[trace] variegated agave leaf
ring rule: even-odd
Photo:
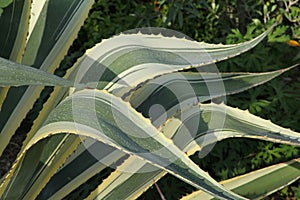
[[[131,156],[116,169],[128,170],[130,163],[138,163],[135,173],[147,166],[155,170],[156,174],[149,174],[145,176],[132,176],[125,173],[113,173],[104,183],[117,179],[116,183],[100,191],[105,198],[113,198],[110,192],[122,184],[126,184],[128,180],[144,180],[149,181],[153,176],[156,181],[167,171],[196,187],[204,190],[220,198],[229,199],[245,199],[225,189],[199,168],[167,137],[180,137],[178,133],[187,131],[182,127],[183,121],[175,116],[167,121],[164,127],[165,136],[161,133],[147,120],[120,99],[104,92],[93,90],[84,90],[74,94],[62,102],[49,117],[44,127],[39,130],[24,149],[10,172],[1,184],[0,191],[2,198],[16,198],[27,199],[49,197],[55,199],[64,197],[66,191],[70,192],[89,177],[103,169],[105,165],[94,162],[98,159],[105,160],[105,164],[112,165],[112,160],[108,157],[123,161],[129,154]],[[142,92],[138,86],[155,77],[175,72],[192,67],[199,67],[235,56],[255,46],[269,32],[267,31],[251,41],[235,45],[213,45],[202,43],[198,43],[182,38],[170,37],[166,38],[161,35],[133,34],[122,34],[101,43],[89,51],[85,55],[73,68],[77,70],[73,75],[78,91],[87,85],[89,86],[106,90],[120,97],[135,91]],[[40,25],[43,21],[33,17],[29,29],[29,38],[26,44],[29,48],[25,52],[22,63],[35,66],[50,72],[56,68],[47,68],[51,58],[59,58],[53,62],[58,64],[62,54],[51,51],[47,54],[44,50],[40,52],[34,49],[35,40],[30,38],[37,37],[39,42],[43,42],[42,38],[48,36],[41,36],[41,29],[32,28],[35,24]],[[80,161],[79,157],[87,151],[92,151],[93,147],[99,150],[99,146],[107,150],[105,155],[90,159],[91,164],[84,166],[73,181],[69,181],[73,186],[66,184],[62,188],[54,189],[55,193],[43,193],[43,188],[48,189],[49,183],[53,184],[56,176],[68,171],[73,161]],[[240,74],[236,74],[237,79],[249,80],[253,78],[254,82],[246,82],[243,88],[251,87],[258,83],[262,82],[258,75],[244,77]],[[79,16],[80,9],[87,11],[85,2],[79,1],[71,5],[76,7],[77,12],[73,12],[74,19],[84,19]],[[199,143],[201,135],[195,135],[198,142],[187,142],[176,145],[190,149],[200,148]],[[41,17],[44,9],[49,8],[56,5],[45,1],[41,1],[44,6],[35,7]],[[138,182],[133,188],[137,189],[135,196],[150,185],[149,182],[144,183]],[[284,130],[282,136],[274,137],[278,141],[291,140],[290,132]],[[64,52],[64,44],[57,41],[53,47],[57,47]],[[281,73],[280,71],[264,75],[270,79]],[[97,189],[90,197],[101,198]],[[58,34],[57,37],[66,38],[64,34]],[[39,53],[47,57],[39,59]],[[71,84],[61,79],[62,84]],[[70,156],[76,147],[78,150]],[[28,173],[28,166],[33,170]],[[292,140],[297,144],[297,138]],[[41,192],[47,196],[40,196]],[[233,86],[233,91],[238,92]],[[173,124],[169,129],[168,124]],[[97,144],[92,139],[98,140]],[[247,132],[244,136],[251,134]],[[129,102],[134,102],[132,98]],[[237,135],[241,133],[237,130]],[[98,189],[104,185],[100,185]]]
[[[300,144],[300,134],[273,124],[269,121],[262,119],[251,114],[249,112],[229,107],[223,104],[200,104],[191,107],[175,115],[164,124],[160,129],[166,136],[172,138],[175,144],[181,149],[189,155],[191,155],[200,150],[201,153],[207,153],[205,148],[211,148],[211,145],[223,139],[234,137],[240,137],[253,138],[299,146]],[[145,162],[142,164],[138,158],[130,157],[102,184],[90,195],[90,199],[96,198],[101,199],[113,199],[117,198],[126,199],[136,198],[152,185],[156,181],[167,173],[160,169],[149,171],[149,164]],[[198,124],[196,132],[192,132],[194,128],[192,124]],[[133,174],[129,173],[128,169],[137,172]],[[141,163],[135,166],[129,163]],[[223,122],[222,126],[219,125],[222,120]],[[115,183],[111,185],[108,183]]]
[[[2,58],[0,56],[0,72],[1,70],[0,79],[0,87],[9,86],[22,86],[29,85],[50,86],[54,86],[73,87],[74,83],[71,81],[66,80],[54,75],[41,70],[36,69],[28,66],[19,64]]]
[[[123,96],[123,98],[131,103],[138,111],[142,112],[145,116],[149,117],[149,109],[155,104],[159,104],[163,107],[167,114],[167,117],[171,117],[178,110],[182,109],[186,106],[199,102],[204,102],[216,98],[241,92],[266,82],[280,75],[281,74],[298,66],[298,64],[284,69],[270,72],[258,73],[229,73],[197,72],[179,72],[162,75],[141,84],[130,93],[127,93],[127,96]],[[164,113],[157,113],[157,115],[161,115]]]
[[[99,187],[95,193],[100,199],[105,198],[119,199],[136,197],[131,195],[139,195],[143,185],[147,188],[152,184],[151,178],[155,179],[157,173],[160,178],[166,173],[161,173],[160,171],[152,172],[152,170],[157,170],[150,165],[136,157],[130,157],[103,183]],[[83,143],[79,146],[81,150],[77,150],[75,154],[71,155],[67,160],[67,162],[57,175],[53,178],[42,192],[43,198],[49,198],[53,199],[62,198],[64,193],[68,193],[80,186],[81,182],[79,180],[83,181],[88,179],[103,169],[101,163],[98,163],[96,158],[91,165],[76,158],[86,157],[90,156],[89,151],[85,149],[92,148],[104,149],[108,148],[102,144],[92,143],[88,142]],[[192,78],[186,80],[176,79],[174,74],[166,75],[171,77],[160,84],[161,87],[167,87],[171,80],[178,81],[178,84],[186,84],[190,81],[197,92],[195,92],[199,99],[208,99],[216,96],[225,95],[222,93],[215,93],[214,95],[210,95],[205,91],[208,91],[207,85],[205,81],[209,78],[217,84],[223,80],[219,77],[224,77],[224,83],[226,87],[226,92],[231,93],[239,92],[262,83],[292,68],[291,67],[284,70],[280,70],[272,72],[262,73],[229,73],[221,74],[217,76],[212,73],[203,73],[199,76],[195,73],[186,73],[187,75],[191,75]],[[148,88],[152,89],[151,81],[137,90],[141,95],[132,95],[131,100],[132,104],[141,98],[143,94],[147,94]],[[164,97],[165,93],[160,93],[160,95],[151,95],[152,103],[164,104],[164,102],[169,103],[164,99],[169,96]],[[67,179],[63,174],[69,174],[68,171],[73,171],[79,179],[71,180],[67,183],[61,180]],[[176,90],[177,94],[182,94],[186,99],[191,95],[189,94],[185,96],[183,92],[188,90],[180,90],[181,87],[176,87],[172,84],[171,86]],[[112,151],[106,155],[109,157],[116,155],[120,158],[125,154],[121,152]],[[175,129],[170,130],[163,130],[164,135],[170,138],[175,133]],[[74,171],[72,163],[80,162],[82,168]],[[135,164],[135,170],[130,163],[137,163],[139,162],[144,162],[144,166],[139,167]],[[172,116],[176,113],[176,109],[167,110],[168,114]],[[243,87],[239,88],[236,87],[237,83],[244,83]],[[97,169],[97,165],[99,170],[93,170],[93,173],[87,174],[92,169]],[[85,176],[81,174],[84,168],[86,167]],[[137,172],[136,174],[126,173],[130,169],[131,172]],[[134,182],[127,184],[128,179]],[[55,185],[57,189],[55,189],[50,185]],[[201,87],[203,92],[199,92],[202,90],[196,90]],[[178,106],[175,98],[175,107]],[[156,122],[155,116],[151,119]],[[167,121],[170,122],[174,123],[172,119]],[[190,105],[186,105],[186,108],[190,108]],[[54,194],[48,193],[52,190]],[[114,182],[114,184],[109,184],[110,182]],[[154,78],[153,82],[157,82]],[[125,190],[128,192],[121,192]],[[198,80],[193,82],[192,80]],[[154,87],[157,87],[157,83]],[[143,88],[146,88],[144,92]],[[146,109],[142,111],[147,111]]]
[[[52,73],[58,68],[60,63],[66,54],[69,48],[76,36],[88,13],[94,1],[92,0],[59,1],[53,0],[32,0],[34,1],[22,0],[18,1],[14,0],[12,4],[5,8],[0,18],[1,33],[0,34],[0,56],[11,60],[17,62]],[[0,138],[1,143],[0,150],[1,155],[7,145],[21,123],[33,106],[35,102],[39,97],[43,87],[30,86],[28,87],[12,88],[6,87],[0,89],[0,105],[1,109],[0,128]],[[47,104],[28,135],[26,143],[40,126],[46,116],[66,91],[63,87],[55,90],[56,94],[52,96],[52,100]]]
[[[238,193],[251,199],[261,199],[283,188],[296,180],[300,178],[300,166],[299,159],[295,159],[285,163],[281,163],[270,166],[265,168],[250,172],[250,173],[232,178],[221,182],[220,183],[226,187]],[[216,199],[210,195],[199,190],[180,199],[183,200]]]
[[[18,171],[13,178],[2,184],[0,192],[4,194],[3,198],[10,198],[16,195],[25,197],[28,192],[26,188],[18,189],[19,194],[8,192],[15,190],[15,187],[21,187],[17,183],[21,181],[20,178],[28,177],[26,170],[21,166],[26,166],[30,161],[26,160],[26,151],[30,151],[31,147],[39,146],[39,141],[47,142],[47,138],[51,135],[62,133],[62,132],[75,134],[93,138],[132,155],[137,156],[159,168],[163,169],[200,189],[200,188],[218,197],[225,199],[245,199],[227,190],[226,190],[207,174],[199,168],[179,149],[168,139],[154,127],[152,126],[150,122],[144,118],[126,103],[119,99],[107,93],[95,90],[82,90],[84,91],[75,93],[60,104],[49,117],[44,127],[40,129],[27,146],[16,164]],[[35,170],[40,170],[43,166],[36,166]],[[129,117],[123,112],[127,110]],[[90,106],[93,101],[95,106]],[[80,118],[75,118],[78,113]],[[74,111],[74,103],[76,104]]]
[[[252,40],[240,44],[230,45],[200,43],[183,38],[171,37],[165,37],[161,34],[153,35],[139,33],[135,34],[122,34],[107,40],[104,40],[87,52],[84,56],[76,65],[78,69],[75,80],[76,83],[89,83],[91,88],[105,89],[117,96],[122,96],[141,83],[160,75],[194,67],[199,67],[236,56],[252,48],[260,42],[272,29],[271,28]]]

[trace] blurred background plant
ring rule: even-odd
[[[0,17],[3,12],[4,7],[5,8],[11,4],[13,0],[1,0],[0,3]]]

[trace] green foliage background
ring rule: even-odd
[[[176,30],[186,34],[195,40],[213,43],[235,43],[248,40],[261,33],[264,28],[268,27],[281,17],[282,22],[265,41],[249,52],[228,61],[222,62],[217,64],[220,71],[240,71],[259,72],[280,69],[298,63],[300,59],[300,47],[289,46],[286,42],[291,39],[300,41],[300,13],[299,2],[267,0],[225,0],[221,1],[207,0],[163,0],[159,1],[147,0],[133,0],[129,1],[121,0],[97,0],[77,39],[56,74],[62,75],[69,66],[88,49],[103,39],[108,38],[123,31],[139,27],[163,27]],[[201,167],[218,180],[222,180],[248,172],[269,165],[289,160],[300,156],[300,148],[247,139],[228,139],[217,144],[209,155],[200,160],[197,154],[192,157]],[[249,109],[250,112],[263,118],[267,118],[279,125],[290,128],[296,131],[300,132],[300,69],[298,68],[273,80],[266,84],[249,90],[240,94],[227,97],[227,104],[244,109]],[[177,199],[188,192],[192,192],[194,188],[168,175],[157,183],[167,199]],[[284,198],[288,196],[293,196],[300,198],[299,181],[291,186],[282,190],[273,196]],[[139,199],[160,199],[157,191],[154,187],[142,195]],[[96,176],[90,182],[97,180],[100,176]],[[75,191],[73,195],[77,196],[79,191]],[[68,198],[72,199],[72,195]]]

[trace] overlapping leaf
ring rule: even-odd
[[[195,72],[181,72],[168,74],[157,77],[142,84],[130,93],[122,97],[131,102],[131,105],[148,117],[148,110],[155,104],[160,104],[168,112],[168,117],[172,116],[176,110],[184,108],[184,102],[188,99],[193,99],[192,103],[203,102],[214,98],[228,95],[241,92],[258,85],[262,84],[299,65],[295,65],[284,69],[270,72],[260,73],[225,73]]]
[[[221,74],[209,73],[185,73],[164,75],[149,81],[143,86],[137,89],[130,97],[130,101],[133,106],[144,100],[143,104],[149,105],[148,108],[154,104],[164,105],[169,115],[174,115],[178,110],[178,97],[183,101],[187,99],[195,96],[202,100],[206,100],[224,95],[227,93],[231,94],[236,92],[240,92],[249,88],[263,83],[294,67],[294,66],[285,69],[272,72],[260,73],[225,73]],[[115,199],[128,197],[133,198],[131,195],[140,194],[139,190],[143,191],[142,186],[149,187],[148,181],[152,183],[151,179],[157,179],[156,176],[161,177],[166,174],[158,171],[154,168],[156,172],[143,174],[139,173],[134,175],[126,173],[121,170],[115,171],[109,178],[105,180],[105,183],[101,184],[95,193],[98,195],[98,198],[110,198]],[[61,183],[65,188],[74,189],[79,186],[69,182],[67,185],[57,178],[49,183],[59,186]],[[134,171],[135,171],[130,163],[135,161],[138,162],[139,158],[131,157],[119,168],[125,168],[129,166]],[[211,90],[211,94],[209,92],[208,86],[217,86],[224,83],[226,90]],[[145,162],[145,166],[139,168],[136,164],[134,167],[137,171],[146,172],[150,165]],[[170,138],[177,131],[173,129],[171,130],[164,130],[165,135]],[[71,158],[82,157],[85,153],[88,157],[88,152],[83,153],[77,150],[76,155],[72,154]],[[171,86],[174,94],[177,94],[177,96],[170,98],[167,93],[166,88],[170,89]],[[53,187],[48,186],[44,191],[53,191]],[[193,90],[181,89],[187,87],[187,85],[192,86]],[[54,193],[53,194],[52,198],[59,198],[58,194]],[[89,145],[86,144],[79,145],[84,149]],[[110,182],[119,183],[121,185],[115,185],[109,184]],[[119,152],[119,157],[124,156],[123,152]],[[149,109],[139,109],[142,111],[146,112]],[[82,164],[82,168],[84,165],[88,169],[90,166]],[[67,168],[61,171],[67,171],[71,169]],[[242,87],[236,87],[239,83]],[[48,198],[52,195],[48,196],[44,196],[44,198]],[[158,119],[152,118],[153,122]],[[165,103],[172,106],[165,106]],[[124,188],[126,188],[126,193],[121,191],[125,191]],[[173,107],[173,109],[169,109],[169,107]],[[101,145],[97,148],[101,149]],[[127,177],[128,181],[123,177]],[[77,171],[73,169],[74,173]],[[133,179],[135,183],[131,182]],[[228,136],[227,134],[224,138]],[[97,163],[92,165],[97,165]]]
[[[170,37],[165,37],[161,34],[144,34],[140,33],[134,34],[123,34],[104,41],[87,52],[81,61],[77,63],[78,72],[77,73],[76,82],[81,82],[86,83],[90,82],[94,84],[93,86],[100,89],[104,88],[117,96],[122,96],[133,88],[146,80],[151,79],[159,75],[193,67],[198,67],[236,56],[252,48],[256,45],[271,31],[272,27],[270,29],[252,40],[243,43],[232,45],[226,45],[218,44],[218,45],[195,42],[184,38]]]
[[[46,126],[42,128],[26,148],[27,152],[18,161],[12,170],[16,173],[9,174],[7,180],[1,186],[0,193],[4,192],[3,198],[44,198],[38,194],[49,180],[67,172],[72,163],[72,159],[77,160],[80,153],[67,160],[66,167],[61,168],[53,178],[53,175],[73,149],[77,146],[79,139],[67,133],[72,133],[96,139],[118,149],[115,156],[116,159],[125,153],[137,155],[141,168],[145,164],[152,167],[156,166],[158,170],[154,177],[150,172],[148,179],[152,177],[160,178],[162,173],[159,168],[166,170],[193,185],[223,198],[239,198],[232,193],[223,189],[212,179],[198,168],[184,154],[149,123],[126,104],[112,96],[98,91],[87,90],[74,95],[76,102],[75,116],[86,116],[82,118],[74,118],[73,102],[70,98],[63,102],[51,116]],[[104,88],[118,96],[126,94],[141,83],[158,75],[174,72],[191,67],[198,67],[237,55],[255,46],[268,33],[266,32],[258,37],[248,42],[236,45],[214,45],[193,42],[185,39],[179,39],[174,37],[166,38],[161,35],[147,35],[143,34],[127,35],[120,35],[104,42],[92,49],[77,64],[79,76],[75,81],[82,82],[101,82],[98,88]],[[76,25],[66,18],[61,19],[71,25],[65,31],[65,35],[60,32],[46,31],[47,35],[42,34],[45,23],[43,15],[48,15],[47,10],[52,10],[58,5],[54,2],[41,1],[44,6],[36,9],[38,18],[32,17],[26,51],[22,62],[52,72],[58,64],[63,53],[50,50],[53,48],[66,52],[64,45],[70,41],[67,36]],[[73,187],[62,187],[52,198],[63,197],[63,192],[69,192],[92,174],[98,172],[95,168],[100,166],[95,162],[89,167],[85,165],[81,174],[74,174]],[[70,7],[78,11],[72,13],[80,19],[79,13],[80,9],[87,11],[83,1],[74,2]],[[176,124],[171,131],[170,136],[176,132],[174,128],[181,125],[175,118],[169,121]],[[156,151],[167,146],[172,148],[164,152]],[[23,168],[32,167],[32,173],[27,173]],[[124,115],[123,107],[128,108],[129,116]],[[27,93],[23,98],[38,91],[34,89]],[[245,83],[244,89],[248,88],[252,83]],[[128,161],[136,161],[134,156],[132,155]],[[137,176],[126,176],[136,181]],[[95,101],[97,104],[88,104],[90,100]],[[74,147],[68,147],[74,139]],[[147,176],[142,176],[140,180],[147,180]],[[70,82],[59,81],[69,86]],[[27,182],[19,188],[21,182]],[[279,74],[273,73],[270,78]],[[37,51],[36,46],[42,47]],[[61,36],[62,40],[55,40]],[[125,164],[120,167],[129,167]],[[53,17],[54,21],[60,19]],[[50,38],[48,42],[43,39]],[[141,139],[140,135],[147,137]],[[148,187],[147,182],[143,187]],[[138,135],[132,136],[132,132]],[[60,177],[56,180],[64,180]],[[64,132],[68,135],[59,134]],[[34,155],[30,157],[27,153]],[[96,105],[94,108],[89,105]],[[124,179],[125,174],[121,174]],[[39,188],[34,191],[35,187]],[[62,28],[66,28],[58,24]]]
[[[32,1],[22,0],[20,1],[14,1],[10,6],[6,8],[0,19],[1,32],[0,35],[0,44],[1,42],[0,53],[1,57],[7,58],[14,61],[52,73],[58,68],[61,61],[66,54],[69,48],[76,36],[87,15],[89,10],[92,6],[93,0],[60,1],[54,0],[47,1],[43,0],[36,0]],[[0,148],[0,154],[2,154],[10,139],[20,125],[22,121],[33,106],[35,102],[39,97],[43,87],[28,86],[30,87],[10,88],[6,88],[1,90],[0,96],[6,99],[0,103],[4,103],[1,105],[0,134],[1,145]],[[45,109],[47,114],[54,106],[55,100],[48,104],[51,109]],[[43,120],[39,120],[32,132],[38,128]],[[33,134],[28,134],[29,139]]]
[[[223,187],[217,184],[215,180],[196,166],[192,161],[169,140],[138,113],[127,104],[120,99],[103,92],[94,90],[85,90],[74,94],[62,102],[54,111],[50,116],[45,126],[39,131],[25,149],[30,151],[30,147],[35,144],[39,145],[38,141],[51,135],[64,132],[77,134],[92,138],[105,143],[130,154],[137,156],[150,163],[169,172],[194,186],[202,189],[220,198],[227,199],[245,199],[223,189]],[[25,169],[21,167],[15,179],[11,180],[6,188],[2,187],[5,191],[14,190],[15,187],[14,182],[20,178],[26,176]],[[29,164],[21,157],[19,161],[19,166]],[[80,117],[76,118],[79,113]],[[3,197],[9,198],[8,195]],[[126,116],[126,110],[128,113]]]
[[[91,57],[96,56],[106,51],[99,51],[100,47],[95,47],[94,49],[89,51],[86,55],[77,65],[79,69],[79,78],[77,80],[84,82],[90,82],[89,76],[86,76],[85,71],[80,71],[82,70],[81,66],[85,66],[84,70],[88,70],[90,65],[92,69],[105,66],[100,71],[96,70],[97,73],[91,73],[94,75],[103,83],[107,84],[110,79],[103,78],[107,75],[111,78],[114,77],[126,69],[131,68],[140,64],[150,62],[164,62],[163,60],[169,57],[169,61],[173,60],[178,63],[180,68],[188,67],[191,63],[186,61],[175,55],[176,59],[174,60],[172,56],[174,53],[166,51],[166,54],[162,56],[159,51],[151,51],[153,56],[149,56],[149,47],[142,48],[144,51],[134,51],[137,49],[132,47],[130,51],[124,50],[123,52],[122,48],[115,48],[116,53],[117,51],[122,50],[120,55],[108,53],[102,56],[105,57],[104,62],[100,62],[99,59],[95,62]],[[195,42],[191,42],[198,47],[198,53],[203,52],[209,51],[212,56],[215,60],[211,60],[207,56],[204,63],[196,64],[199,66],[229,57],[237,55],[242,52],[247,50],[252,47],[260,41],[267,33],[267,32],[257,38],[253,40],[248,42],[240,45],[211,45],[203,43],[197,46]],[[125,41],[123,37],[123,43],[115,42],[118,41],[114,38],[104,42],[104,46],[111,48],[113,46],[107,46],[107,42],[110,41],[109,45],[114,44],[117,46],[124,43],[128,43],[135,47],[134,43],[136,39]],[[172,38],[173,40],[178,42],[181,44],[191,45],[190,41],[184,39]],[[134,57],[138,58],[140,59],[131,59],[131,61],[135,61],[137,63],[129,62],[123,62],[126,64],[125,68],[119,64],[117,64]],[[168,38],[163,38],[160,34],[159,36],[151,35],[160,41],[166,40]],[[148,38],[149,35],[138,34],[141,38],[143,37]],[[102,64],[107,64],[113,60],[113,63],[107,67]],[[172,71],[176,70],[176,66],[175,69],[169,69],[166,71]],[[202,50],[204,46],[208,50]],[[117,37],[119,42],[122,39]],[[188,56],[187,54],[183,53],[182,55]],[[202,58],[198,58],[199,63]],[[103,46],[103,43],[97,46]],[[124,35],[121,37],[128,36],[130,35]],[[228,52],[225,56],[224,52]],[[106,74],[103,77],[102,73]],[[117,61],[113,59],[118,58]],[[81,80],[82,78],[88,80]],[[139,47],[138,50],[142,50]],[[172,47],[170,51],[173,51]],[[135,35],[131,35],[130,39],[131,37]]]
[[[16,67],[16,64],[10,65],[6,64],[2,66],[3,71],[2,76],[3,85],[11,84],[12,85],[26,84],[33,85],[59,85],[68,87],[72,85],[70,82],[48,74],[44,71],[51,73],[58,67],[60,62],[66,54],[68,49],[75,38],[80,27],[87,16],[88,12],[92,5],[92,0],[85,1],[81,0],[71,1],[58,1],[54,0],[48,1],[43,0],[33,1],[14,1],[11,6],[7,7],[0,19],[1,30],[0,37],[0,50],[1,56],[33,67],[42,69],[43,71],[39,71],[27,68]],[[24,87],[12,88],[6,87],[0,90],[1,113],[0,126],[1,131],[0,138],[1,143],[0,152],[4,150],[10,139],[32,107],[35,102],[40,96],[43,87],[39,87],[29,86],[28,88]],[[35,182],[43,184],[31,185],[36,187],[30,191],[37,194],[42,188],[42,186],[52,176],[78,144],[76,141],[68,137],[52,139],[52,148],[48,149],[49,152],[42,156],[49,157],[44,160],[46,168],[40,178]],[[43,122],[51,110],[61,99],[66,91],[66,88],[59,87],[54,89],[54,92],[49,101],[44,105],[43,109],[31,129],[31,134],[28,134],[26,143]],[[32,155],[37,155],[31,157],[32,161],[30,166],[33,171],[28,172],[28,176],[34,179],[41,174],[34,170],[39,165],[39,158],[43,153],[44,143],[40,143],[40,148],[36,148]],[[31,182],[24,179],[19,188],[13,192],[16,198],[28,198],[20,194],[25,187],[30,187]],[[16,166],[14,166],[6,177],[6,180],[14,179],[15,175]],[[6,185],[5,180],[1,185]],[[52,155],[53,151],[57,153]],[[69,73],[65,75],[68,77]]]
[[[247,110],[244,111],[237,108],[233,108],[225,105],[226,104],[201,104],[195,107],[195,106],[185,110],[181,113],[179,113],[167,123],[171,124],[173,129],[177,129],[175,136],[173,138],[174,143],[185,150],[190,155],[201,149],[202,144],[205,146],[220,140],[231,137],[243,137],[252,138],[294,145],[300,145],[300,134],[289,129],[284,128],[277,125],[268,120],[266,120],[249,113]],[[198,123],[198,133],[192,133],[188,130],[191,123]]]
[[[243,137],[260,139],[274,142],[285,143],[300,146],[300,134],[273,124],[269,121],[260,118],[253,115],[248,112],[226,106],[223,104],[219,105],[215,104],[201,104],[198,106],[193,106],[179,113],[169,120],[166,123],[161,129],[162,132],[172,138],[176,145],[189,155],[193,154],[197,151],[203,151],[207,153],[205,148],[223,139],[234,137]],[[150,172],[146,170],[150,167],[145,161],[143,165],[133,166],[129,163],[140,161],[138,159],[131,157],[120,166],[120,170],[130,166],[132,171],[141,172],[132,174],[117,170],[101,185],[91,195],[91,199],[95,198],[102,199],[112,199],[119,198],[124,199],[136,198],[154,183],[153,180],[157,180],[164,176],[167,172],[157,169]],[[118,183],[121,185],[111,185],[107,183]]]

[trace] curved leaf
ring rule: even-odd
[[[274,142],[285,143],[300,146],[300,134],[287,129],[282,128],[268,121],[255,116],[247,112],[226,106],[223,104],[219,105],[215,104],[199,104],[201,105],[191,107],[177,114],[173,119],[169,119],[161,129],[164,134],[173,139],[174,143],[190,156],[199,150],[207,153],[205,148],[223,139],[234,137],[240,137],[255,138]],[[133,165],[129,163],[140,162],[136,157],[130,157],[110,176],[90,195],[89,199],[93,199],[97,197],[99,199],[127,199],[136,198],[154,183],[154,180],[158,180],[167,173],[160,169],[149,171],[150,165],[144,161],[144,165]],[[127,167],[138,173],[131,174],[121,171]],[[190,124],[197,124],[196,128]],[[217,119],[222,117],[226,119]]]
[[[277,164],[261,169],[239,176],[220,182],[225,187],[249,198],[254,199],[261,199],[285,187],[300,178],[300,159],[296,159],[289,162]],[[214,197],[210,195],[199,190],[182,198],[182,200],[215,199]]]
[[[280,75],[281,74],[298,66],[298,64],[284,69],[270,72],[256,73],[226,73],[196,72],[180,72],[163,75],[142,83],[126,97],[125,96],[121,97],[130,102],[134,108],[143,113],[143,115],[148,116],[148,112],[153,105],[157,104],[161,105],[168,114],[167,118],[172,116],[177,110],[186,107],[182,104],[188,99],[193,98],[193,101],[187,103],[203,102],[215,98],[241,92],[266,82]],[[162,115],[162,113],[157,113],[157,115]]]
[[[134,34],[122,34],[102,42],[87,52],[81,61],[77,63],[78,70],[76,80],[77,83],[90,83],[99,89],[105,89],[117,96],[122,96],[140,83],[153,78],[159,75],[193,67],[199,67],[238,55],[252,48],[260,42],[268,33],[272,28],[257,37],[249,41],[235,45],[209,44],[188,40],[184,38],[166,37],[161,34],[156,35],[152,34],[149,35],[140,33]]]
[[[76,149],[75,155],[73,154],[71,155],[72,159],[68,158],[61,168],[59,170],[51,179],[43,189],[40,193],[36,199],[39,200],[47,199],[51,200],[62,199],[68,194],[79,187],[88,180],[95,175],[99,173],[107,167],[107,165],[114,166],[118,161],[122,160],[127,156],[122,152],[116,149],[102,143],[96,142],[93,140],[88,138],[83,141],[84,145],[78,146],[79,148],[84,147],[81,149]],[[89,153],[94,152],[96,151],[100,152],[97,156],[94,154]],[[98,161],[103,159],[103,162]]]
[[[29,143],[25,150],[30,150],[31,145],[38,144],[38,141],[51,135],[64,132],[78,134],[98,140],[123,151],[130,154],[135,155],[148,162],[158,167],[163,169],[194,186],[202,189],[220,198],[227,199],[245,199],[230,192],[231,191],[224,190],[222,186],[218,185],[214,179],[200,169],[179,149],[168,139],[139,114],[126,103],[122,102],[121,99],[100,91],[94,90],[83,90],[83,91],[75,93],[69,98],[63,101],[52,113],[48,119],[44,127],[40,129],[34,137]],[[10,194],[16,186],[12,183],[17,180],[10,180],[7,187],[1,188]],[[22,169],[18,173],[25,173]],[[76,118],[76,114],[81,117]]]
[[[4,30],[4,38],[11,35],[5,31],[13,31],[10,26],[20,25],[20,28],[14,30],[12,35],[16,34],[16,30],[21,30],[22,32],[13,37],[8,43],[14,43],[14,40],[19,41],[18,36],[27,38],[24,42],[25,47],[20,49],[22,57],[17,61],[30,66],[41,69],[52,74],[56,68],[58,68],[61,61],[67,53],[69,48],[76,36],[87,15],[94,1],[92,0],[61,1],[53,0],[48,1],[42,0],[34,0],[30,10],[30,6],[20,6],[20,10],[15,15],[22,13],[27,13],[27,15],[31,15],[29,25],[25,19],[21,22],[13,18],[9,21],[8,30]],[[1,109],[0,128],[1,131],[0,136],[1,143],[0,150],[1,155],[10,139],[15,133],[21,123],[33,106],[35,102],[40,96],[43,87],[30,86],[28,87],[10,88],[4,96],[6,97]],[[36,128],[40,127],[43,120],[42,116],[35,124]],[[46,104],[52,108],[57,104],[57,98],[54,102]],[[15,2],[24,2],[27,4],[32,1],[13,1]],[[28,134],[28,138],[32,137],[33,132]],[[49,107],[45,107],[47,108],[45,113],[49,112]],[[26,28],[21,29],[22,25]],[[62,89],[63,94],[66,91]],[[25,53],[23,51],[26,46]]]
[[[199,150],[200,150],[202,145],[206,146],[222,139],[233,137],[242,137],[251,138],[286,144],[300,146],[300,134],[289,129],[281,127],[268,120],[263,119],[252,114],[247,111],[241,110],[237,108],[233,108],[225,105],[226,104],[215,104],[199,104],[199,106],[194,106],[183,111],[183,114],[178,114],[167,123],[172,124],[172,128],[177,130],[173,139],[174,143],[180,147],[184,147],[184,151],[190,155]],[[198,128],[197,133],[193,133],[188,130],[191,123],[198,123]],[[186,118],[181,116],[188,116]],[[191,137],[187,137],[188,134]]]

